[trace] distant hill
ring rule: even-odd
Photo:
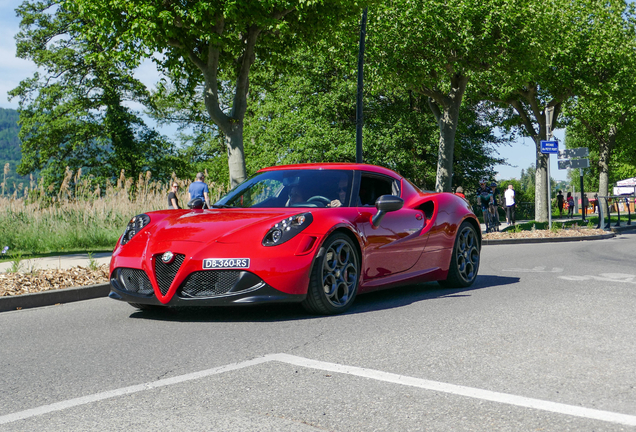
[[[0,108],[0,184],[5,177],[3,169],[8,162],[9,164],[9,173],[6,177],[5,195],[14,193],[14,183],[16,186],[20,183],[24,183],[26,187],[29,183],[29,176],[20,176],[16,174],[16,169],[21,159],[21,154],[20,141],[18,135],[20,129],[17,123],[19,116],[17,110]],[[0,187],[0,194],[2,190]]]

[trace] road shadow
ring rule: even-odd
[[[211,307],[195,307],[163,308],[155,310],[145,311],[137,310],[131,314],[129,318],[162,321],[185,322],[272,322],[319,319],[327,319],[331,316],[313,315],[304,310],[299,304],[268,304],[262,305]],[[478,276],[475,283],[470,287],[462,289],[453,289],[443,288],[436,282],[408,285],[365,294],[357,297],[353,305],[344,315],[364,313],[401,307],[422,301],[442,298],[469,297],[471,291],[505,285],[511,285],[519,282],[520,277],[507,277],[491,275]]]
[[[467,288],[445,288],[441,286],[436,282],[417,284],[379,291],[363,295],[357,298],[353,306],[347,313],[361,313],[394,308],[406,306],[421,301],[443,298],[455,298],[470,297],[470,292],[481,289],[514,284],[520,281],[520,277],[508,277],[492,275],[485,275],[483,276],[478,276],[474,284]]]

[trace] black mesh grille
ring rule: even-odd
[[[211,297],[228,293],[237,282],[241,273],[239,270],[215,270],[211,271],[201,271],[193,273],[188,277],[181,290],[182,294],[187,297]]]
[[[182,254],[175,254],[172,262],[168,264],[162,263],[160,254],[155,257],[155,273],[160,290],[162,295],[166,295],[175,276],[186,256]]]
[[[124,290],[134,293],[149,295],[153,293],[153,289],[150,281],[147,275],[142,269],[121,268],[119,271],[119,280]]]

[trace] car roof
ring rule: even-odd
[[[393,177],[402,178],[402,176],[390,169],[375,165],[354,163],[344,163],[330,162],[328,163],[311,163],[303,164],[281,165],[264,168],[257,172],[261,172],[283,170],[351,170],[372,172],[374,173],[388,175]]]

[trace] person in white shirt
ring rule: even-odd
[[[514,225],[515,221],[515,193],[512,185],[509,184],[507,189],[504,194],[506,209],[506,213],[507,223],[510,225]]]

